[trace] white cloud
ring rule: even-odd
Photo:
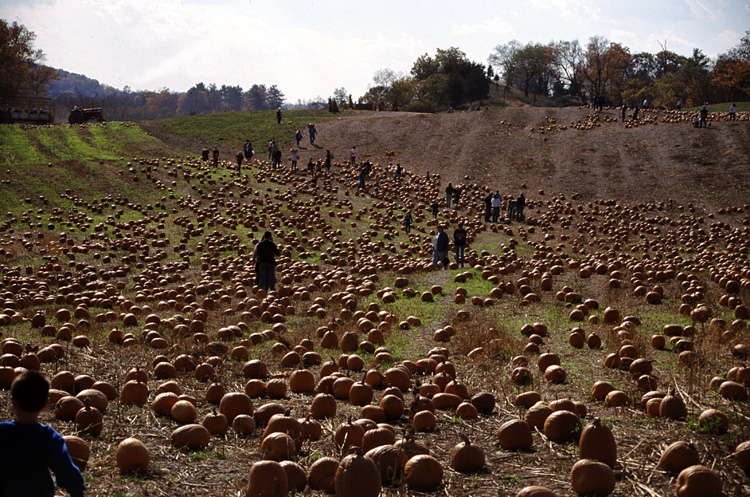
[[[743,34],[733,31],[729,30],[725,30],[716,36],[716,40],[723,46],[727,49],[738,45],[743,35]],[[750,4],[748,4],[748,8],[750,8]]]
[[[496,18],[494,19],[489,19],[485,21],[477,23],[466,23],[458,25],[452,25],[450,30],[452,35],[459,36],[482,34],[488,34],[510,38],[515,35],[515,30],[511,23],[501,19]]]
[[[693,14],[697,19],[702,19],[707,18],[713,20],[717,20],[722,12],[716,8],[710,8],[705,5],[703,1],[697,0],[683,0],[688,6]]]

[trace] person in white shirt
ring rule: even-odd
[[[500,212],[502,205],[502,201],[499,195],[499,192],[496,192],[493,197],[491,202],[492,208],[492,222],[497,223],[499,218]]]
[[[353,167],[356,164],[357,150],[355,145],[351,150],[350,153],[350,162]]]
[[[736,119],[736,104],[733,103],[730,107],[729,112],[729,119],[733,121]]]

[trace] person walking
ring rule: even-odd
[[[276,262],[275,257],[280,254],[278,247],[272,240],[272,232],[266,231],[263,236],[262,240],[255,246],[253,259],[255,264],[256,272],[256,282],[261,289],[268,291],[275,290],[275,270]]]
[[[310,123],[308,126],[308,131],[310,143],[312,145],[314,145],[316,140],[317,130],[314,124]]]
[[[357,155],[357,150],[356,146],[352,146],[354,147],[350,150],[350,165],[355,167]]]
[[[411,210],[409,210],[403,219],[403,223],[405,227],[405,231],[407,234],[411,232],[412,217]]]
[[[683,105],[681,100],[682,99],[678,100],[676,107],[678,112],[680,112],[682,111],[682,107]]]
[[[466,245],[467,233],[464,227],[463,228],[463,223],[459,223],[457,228],[454,231],[453,236],[454,248],[456,256],[456,263],[460,265],[463,269],[465,260],[464,255],[465,247]]]
[[[243,147],[244,155],[246,160],[249,161],[253,158],[254,154],[254,151],[252,143],[248,140],[247,139]]]
[[[297,129],[295,134],[296,144],[298,147],[302,138],[302,134],[300,129]]]
[[[218,167],[219,155],[219,151],[217,146],[215,146],[215,147],[213,150],[213,164],[216,169]]]
[[[268,160],[272,160],[273,158],[273,154],[276,149],[275,139],[271,139],[268,144]]]
[[[454,201],[454,208],[458,208],[459,206],[459,201],[462,190],[461,190],[460,186],[455,186],[457,187],[454,187],[453,195]]]
[[[431,207],[432,207],[432,214],[434,219],[437,219],[439,207],[439,205],[437,201],[434,201]]]
[[[708,102],[705,102],[700,112],[700,126],[698,127],[707,127],[707,116],[709,112],[709,106]]]
[[[364,189],[365,187],[365,180],[367,168],[366,168],[365,164],[361,164],[359,168],[359,181],[357,189]]]
[[[202,153],[202,158],[203,162],[208,162],[209,158],[209,149],[207,148],[203,148]]]
[[[736,104],[734,103],[730,106],[729,111],[729,120],[734,121],[736,118]]]
[[[272,165],[273,169],[277,169],[276,168],[281,166],[282,157],[282,153],[280,149],[276,148],[273,153],[273,160]]]
[[[396,170],[395,168],[394,180],[398,182],[399,183],[401,183],[402,167],[399,162],[398,164],[397,162]]]
[[[282,118],[282,108],[280,107],[279,106],[276,113],[277,123],[280,124],[281,124]]]
[[[331,165],[332,159],[332,155],[330,151],[331,150],[326,150],[326,156],[324,164],[326,171],[327,174],[330,174]]]
[[[454,189],[451,182],[450,184],[450,181],[445,189],[446,207],[450,207],[451,206],[451,202],[453,195]]]
[[[508,218],[511,222],[515,219],[516,211],[516,199],[512,199],[507,202],[508,203],[507,212]]]
[[[522,192],[518,198],[517,197],[516,204],[516,220],[520,222],[524,220],[524,213],[523,213],[526,201],[525,197]]]
[[[492,207],[492,223],[498,223],[500,212],[502,205],[502,201],[499,194],[499,191],[497,191],[493,196],[491,203]]]
[[[433,264],[437,266],[443,265],[443,269],[447,269],[447,256],[450,242],[449,238],[442,225],[438,224],[437,228],[437,232],[433,240]]]
[[[237,166],[237,174],[241,176],[241,170],[242,162],[244,158],[244,154],[243,151],[239,151],[237,155],[236,154]]]
[[[638,117],[639,109],[637,104],[634,105],[633,114],[633,120],[636,121],[637,121]]]

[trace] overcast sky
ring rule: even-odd
[[[84,75],[121,90],[126,85],[135,90],[160,90],[185,91],[197,82],[238,85],[246,90],[253,84],[277,85],[285,94],[288,103],[332,95],[335,88],[344,87],[356,98],[366,92],[377,69],[387,68],[408,73],[414,61],[422,54],[434,55],[437,48],[459,47],[472,60],[485,64],[494,47],[514,39],[524,43],[579,39],[583,43],[596,34],[625,45],[634,53],[642,51],[656,53],[665,42],[668,49],[687,56],[697,47],[713,57],[738,44],[750,24],[750,0],[485,0],[480,1],[412,0],[39,0],[1,0],[0,18],[21,23],[36,34],[36,47],[44,50],[47,65]]]

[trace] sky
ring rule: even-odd
[[[750,27],[750,0],[378,0],[1,0],[0,18],[21,23],[36,34],[35,47],[44,50],[44,64],[95,79],[118,89],[186,91],[198,82],[241,86],[245,91],[254,84],[276,85],[285,95],[287,103],[332,97],[334,90],[342,87],[357,100],[372,85],[375,72],[385,67],[407,75],[416,59],[423,54],[435,55],[436,49],[459,48],[473,61],[485,64],[496,46],[515,40],[524,43],[579,40],[582,44],[597,35],[627,46],[632,52],[658,52],[663,47],[686,56],[696,47],[712,58],[735,46]]]

